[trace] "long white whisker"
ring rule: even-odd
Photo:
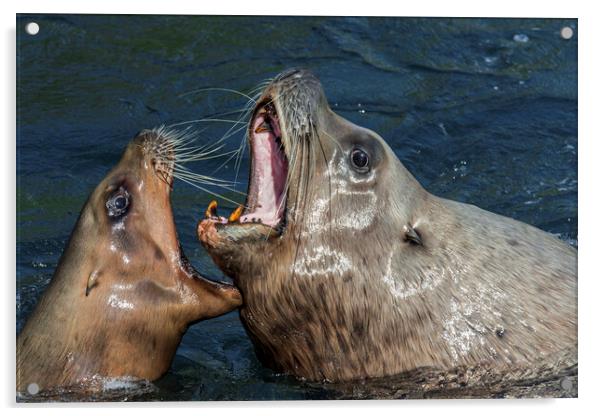
[[[239,153],[236,158],[235,163],[235,181],[238,180],[238,177],[243,156],[247,141],[251,141],[250,140],[248,133],[243,136],[239,149]],[[262,91],[265,87],[260,85],[260,91],[255,95],[257,101],[261,97]],[[248,112],[244,114],[246,118],[251,112],[253,108],[249,107]],[[272,80],[267,80],[270,82]]]
[[[206,146],[205,147],[207,148],[190,148],[183,152],[178,152],[178,156],[187,157],[185,156],[194,155],[211,155],[217,152],[222,149],[225,145],[226,144],[223,144],[218,146],[214,146],[210,148]]]
[[[179,162],[184,163],[209,160],[220,158],[237,153],[237,150],[231,150],[233,151],[224,152],[219,154],[208,156],[205,154],[201,154],[194,156],[183,157],[181,158],[179,157],[175,159],[179,161]]]
[[[208,189],[199,185],[198,184],[187,180],[183,178],[177,178],[180,180],[187,183],[192,186],[210,194],[217,197],[229,202],[230,202],[238,206],[240,203],[231,199],[211,191]]]
[[[236,124],[240,124],[241,122],[239,121],[226,119],[210,118],[205,118],[201,119],[191,120],[188,121],[176,123],[170,125],[167,127],[171,128],[183,125],[205,122],[220,122]]]
[[[179,96],[180,98],[189,95],[201,92],[208,91],[215,91],[230,92],[239,95],[248,99],[248,100],[252,100],[252,98],[246,94],[237,90],[225,88],[211,87],[207,88],[204,88],[195,90],[182,94]]]
[[[206,181],[211,183],[222,184],[229,186],[235,186],[236,184],[235,182],[227,180],[216,178],[209,176],[195,173],[185,168],[180,166],[175,166],[174,172],[179,175],[183,175],[190,178],[196,178],[200,180]]]

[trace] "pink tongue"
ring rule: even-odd
[[[268,131],[257,133],[253,133],[253,172],[254,188],[257,192],[257,205],[254,212],[246,214],[240,218],[240,222],[252,222],[253,219],[259,220],[263,223],[272,226],[277,225],[283,210],[282,198],[286,179],[287,163],[280,153],[274,134]],[[253,132],[264,123],[264,116],[258,116],[253,123]]]

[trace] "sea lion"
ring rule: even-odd
[[[99,377],[129,377],[154,380],[167,371],[181,338],[190,323],[229,312],[241,304],[240,292],[231,285],[205,279],[189,264],[179,244],[170,202],[175,156],[178,147],[171,139],[172,132],[161,128],[141,132],[127,147],[120,161],[94,190],[84,206],[50,283],[17,339],[16,391],[43,391],[57,387],[84,384]]]
[[[214,208],[198,227],[199,239],[219,267],[234,280],[245,300],[239,314],[263,362],[274,369],[311,380],[343,381],[392,375],[422,367],[449,369],[458,366],[487,365],[495,370],[531,364],[563,351],[576,351],[577,333],[577,251],[557,238],[530,225],[465,204],[434,196],[424,189],[398,159],[386,142],[374,132],[355,125],[331,111],[319,80],[306,70],[290,70],[276,77],[264,91],[255,108],[249,124],[251,168],[247,200],[240,216],[220,217]]]

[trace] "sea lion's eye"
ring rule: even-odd
[[[367,153],[363,150],[356,147],[351,153],[350,159],[354,168],[361,172],[366,172],[369,167],[369,157]]]
[[[118,217],[122,215],[126,212],[129,205],[129,193],[121,186],[109,199],[106,204],[108,215],[110,217]]]

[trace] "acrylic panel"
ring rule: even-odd
[[[577,397],[577,19],[100,15],[21,14],[17,16],[17,401],[160,401],[552,397]]]

